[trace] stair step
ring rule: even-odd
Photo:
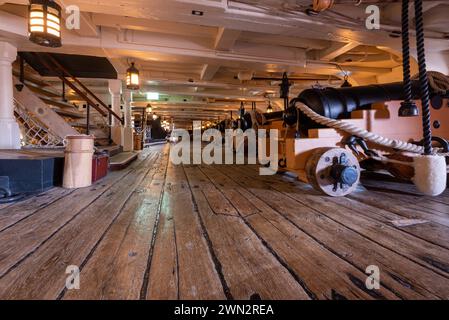
[[[39,98],[47,104],[51,106],[54,106],[65,109],[70,109],[75,111],[79,111],[78,110],[73,104],[67,102],[54,100],[54,99],[43,97],[40,96]]]
[[[97,149],[99,149],[107,152],[109,156],[110,157],[114,156],[122,152],[123,152],[123,147],[119,145],[106,145],[108,146],[103,146]]]
[[[87,128],[87,124],[82,122],[68,122],[69,125],[73,127],[80,128]],[[100,129],[94,124],[90,124],[89,127],[89,129]]]
[[[80,112],[61,109],[57,107],[52,107],[53,110],[60,115],[69,117],[74,118],[86,118],[86,116],[84,113]]]
[[[35,85],[35,86],[46,87],[50,87],[51,85],[47,82],[43,80],[36,77],[37,76],[32,75],[28,72],[27,71],[24,75],[25,82],[26,81],[27,81]],[[13,73],[14,76],[18,77],[20,76],[20,72],[19,70],[14,68]]]
[[[121,170],[125,168],[129,165],[135,160],[136,160],[138,156],[138,152],[122,152],[115,155],[110,158],[110,170],[112,171],[117,170]]]
[[[63,108],[69,108],[77,110],[77,108],[72,104],[67,102],[55,100],[53,99],[60,99],[62,95],[48,87],[47,83],[43,82],[39,83],[38,80],[34,79],[30,81],[30,79],[25,79],[24,84],[43,101],[49,105],[58,107]],[[42,87],[44,84],[46,87]]]
[[[114,148],[108,151],[111,157],[121,153],[123,152],[123,146],[119,145],[115,145]]]
[[[61,96],[58,93],[45,89],[27,81],[25,81],[25,85],[33,92],[37,95],[41,97],[44,97],[57,98]]]

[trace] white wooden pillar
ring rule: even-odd
[[[15,118],[14,113],[13,86],[12,71],[12,64],[15,60],[17,55],[17,49],[9,43],[0,41],[0,149],[21,149],[20,138],[20,133],[19,126]]]
[[[125,90],[123,96],[125,104],[124,107],[124,126],[122,131],[123,151],[131,151],[134,149],[133,142],[133,129],[131,125],[131,91],[129,90]]]
[[[127,127],[132,127],[131,124],[131,91],[129,90],[125,90],[124,95],[124,100],[125,104],[124,109],[124,126]]]
[[[120,116],[121,116],[121,112],[120,108],[122,88],[122,81],[118,79],[112,79],[108,81],[109,91],[111,95],[111,107],[113,112]],[[121,122],[116,118],[112,115],[111,128],[111,137],[113,142],[118,145],[123,145],[122,137],[122,133]]]

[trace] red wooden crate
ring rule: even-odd
[[[102,153],[98,154],[94,154],[92,161],[92,182],[94,182],[106,176],[108,171],[109,161],[109,157],[107,153]]]

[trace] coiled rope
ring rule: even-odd
[[[446,96],[449,95],[449,77],[442,73],[434,71],[427,71],[427,76],[430,88],[431,88],[434,94]],[[419,79],[418,75],[417,75],[412,78],[415,79]]]

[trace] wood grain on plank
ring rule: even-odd
[[[67,290],[63,298],[68,299],[139,299],[149,256],[153,234],[159,211],[159,203],[165,178],[165,170],[167,162],[167,153],[161,153],[157,161],[150,165],[150,169],[142,183],[134,192],[126,203],[117,219],[102,239],[81,271],[80,284],[81,290]]]
[[[412,196],[419,197],[419,199],[423,200],[427,203],[431,202],[435,202],[444,204],[449,205],[449,189],[446,189],[443,193],[436,197],[426,196],[422,195],[413,183],[409,182],[398,181],[397,179],[389,175],[384,174],[376,172],[369,172],[367,171],[362,173],[361,184],[369,187],[370,185],[374,184],[381,185],[383,190],[387,192],[397,193],[402,194],[406,194]]]
[[[47,207],[54,202],[66,196],[71,194],[74,190],[59,188],[54,188],[50,190],[37,195],[32,196],[22,201],[12,204],[6,208],[0,209],[0,232],[5,229],[11,226],[21,220],[28,217],[42,209]]]
[[[372,240],[396,252],[409,258],[417,263],[421,264],[445,277],[449,278],[449,250],[438,246],[432,243],[404,232],[394,227],[390,224],[379,224],[379,222],[372,218],[364,215],[354,214],[356,211],[349,211],[348,208],[340,206],[328,198],[314,192],[309,195],[311,186],[299,183],[295,185],[295,190],[302,190],[302,193],[296,192],[292,192],[292,188],[285,188],[285,185],[279,185],[284,188],[283,192],[290,192],[289,196],[307,207],[315,209],[330,218],[346,226]],[[361,192],[353,194],[361,194]],[[274,182],[271,179],[270,183]]]
[[[385,187],[383,183],[380,181],[363,180],[363,186],[372,194],[376,195],[397,201],[406,207],[413,208],[418,208],[418,211],[423,211],[433,214],[437,214],[441,216],[449,218],[449,205],[445,203],[434,200],[444,199],[444,196],[429,197],[417,194],[410,193],[402,190],[401,187],[404,185],[398,184],[398,188],[391,188]]]
[[[233,202],[240,213],[239,203],[249,203],[258,208],[259,213],[244,218],[251,227],[265,242],[297,275],[314,296],[319,299],[380,299],[384,298],[393,299],[399,298],[385,288],[378,290],[368,290],[365,285],[367,275],[363,272],[331,252],[292,224],[278,213],[272,209],[260,199],[254,196],[226,175],[220,172],[218,167],[201,167],[202,170],[220,190],[227,189],[237,190],[241,201]]]
[[[174,227],[172,210],[166,209],[170,202],[166,195],[166,190],[163,197],[160,215],[156,233],[156,238],[153,249],[148,281],[146,290],[146,299],[174,300],[178,299],[178,269],[177,252]]]
[[[233,298],[238,299],[248,299],[252,296],[257,295],[264,299],[310,299],[309,295],[290,273],[263,244],[245,223],[238,217],[215,214],[208,204],[212,199],[206,200],[207,193],[202,190],[204,186],[206,191],[210,186],[207,177],[195,166],[185,166],[185,170],[201,219],[211,243],[213,249],[221,265],[222,272]]]
[[[304,204],[315,208],[330,218],[340,223],[361,234],[375,242],[392,250],[446,277],[449,277],[449,251],[434,244],[404,232],[390,225],[385,224],[381,224],[373,219],[362,215],[354,214],[354,211],[349,212],[346,208],[330,203],[324,203],[318,199],[312,200],[313,197],[303,197],[300,201]],[[298,199],[298,195],[293,195]]]
[[[89,299],[222,299],[229,298],[246,299],[259,296],[264,299],[356,299],[387,298],[422,299],[449,298],[449,278],[446,274],[448,259],[447,205],[448,191],[438,198],[420,197],[412,185],[390,182],[386,191],[381,188],[382,182],[371,180],[366,184],[370,191],[363,190],[347,198],[330,198],[313,191],[309,185],[281,176],[259,176],[257,166],[176,166],[168,163],[166,146],[143,151],[139,159],[126,170],[112,173],[90,188],[75,190],[54,189],[18,203],[0,206],[0,262],[0,298]],[[81,267],[81,290],[65,290],[66,268],[70,263]],[[371,291],[365,288],[365,267],[376,264],[380,269],[381,291]],[[427,217],[428,223],[404,227],[393,226],[391,220]],[[395,199],[396,194],[388,194],[393,187],[399,192],[401,199]]]
[[[330,200],[347,208],[355,211],[359,214],[376,220],[384,223],[387,225],[394,227],[393,221],[407,219],[415,219],[428,221],[425,223],[403,227],[396,227],[400,230],[427,241],[445,248],[449,250],[449,227],[443,225],[430,220],[425,220],[427,217],[422,216],[420,212],[417,212],[409,214],[404,213],[400,215],[395,212],[388,211],[386,210],[370,204],[365,204],[362,200],[358,201],[349,197],[345,197],[341,198],[333,198]],[[360,195],[361,192],[355,192]],[[379,201],[383,201],[380,198]]]
[[[147,294],[147,299],[225,299],[226,297],[216,269],[201,228],[196,209],[192,200],[192,195],[181,166],[177,166],[170,163],[168,166],[165,190],[161,210],[161,222],[159,226],[150,271]]]
[[[142,161],[137,167],[120,179],[120,183],[116,183],[107,189],[86,208],[82,208],[80,213],[76,215],[61,228],[49,239],[43,243],[23,261],[0,279],[0,298],[7,299],[55,299],[63,292],[67,275],[66,268],[71,265],[80,266],[117,216],[131,195],[149,170],[148,166],[154,159],[150,158]],[[84,194],[82,202],[77,197],[73,200],[85,203],[84,198],[89,195]],[[42,222],[37,227],[42,228],[46,224]],[[62,216],[64,210],[57,212]],[[29,237],[36,235],[31,232]],[[14,228],[9,228],[7,232]]]
[[[355,192],[348,197],[363,203],[401,215],[407,217],[413,217],[428,220],[449,227],[449,214],[433,210],[428,208],[424,208],[414,204],[416,201],[403,202],[388,196],[384,196],[369,190],[359,192]]]
[[[413,299],[422,298],[447,298],[449,294],[447,289],[449,285],[448,279],[421,265],[379,244],[346,226],[330,218],[318,211],[323,203],[329,203],[328,196],[318,195],[312,190],[306,191],[295,189],[299,185],[310,186],[297,182],[283,182],[281,177],[259,177],[256,170],[232,168],[234,169],[225,169],[227,174],[245,188],[295,224],[299,228],[344,259],[363,270],[370,265],[376,265],[380,268],[382,276],[381,282],[403,298]],[[314,204],[319,203],[317,209],[309,207],[291,198],[298,197],[298,199],[314,199]],[[322,211],[334,211],[334,204]],[[354,216],[358,213],[349,212]]]
[[[425,212],[421,210],[413,210],[409,208],[407,202],[400,205],[393,204],[389,196],[384,196],[360,187],[356,191],[345,197],[330,197],[329,200],[345,207],[367,217],[380,221],[390,226],[394,226],[393,221],[403,219],[420,219],[424,220],[429,219],[427,223],[398,228],[400,230],[432,243],[449,249],[449,230],[446,226],[449,221],[445,216],[440,213],[436,215]],[[312,192],[310,186],[301,185],[303,189]],[[300,188],[300,185],[295,185],[296,188]],[[316,192],[317,196],[320,193]]]
[[[14,204],[15,203],[10,202],[12,203],[0,203],[0,210],[1,210],[10,206]]]
[[[22,220],[0,233],[0,277],[4,275],[10,268],[18,263],[25,257],[36,249],[82,210],[104,193],[111,188],[113,184],[119,182],[126,172],[118,175],[109,175],[101,182],[90,187],[79,189],[72,193],[69,199],[61,199],[55,202],[41,210],[27,219]],[[10,245],[14,242],[14,246]]]

